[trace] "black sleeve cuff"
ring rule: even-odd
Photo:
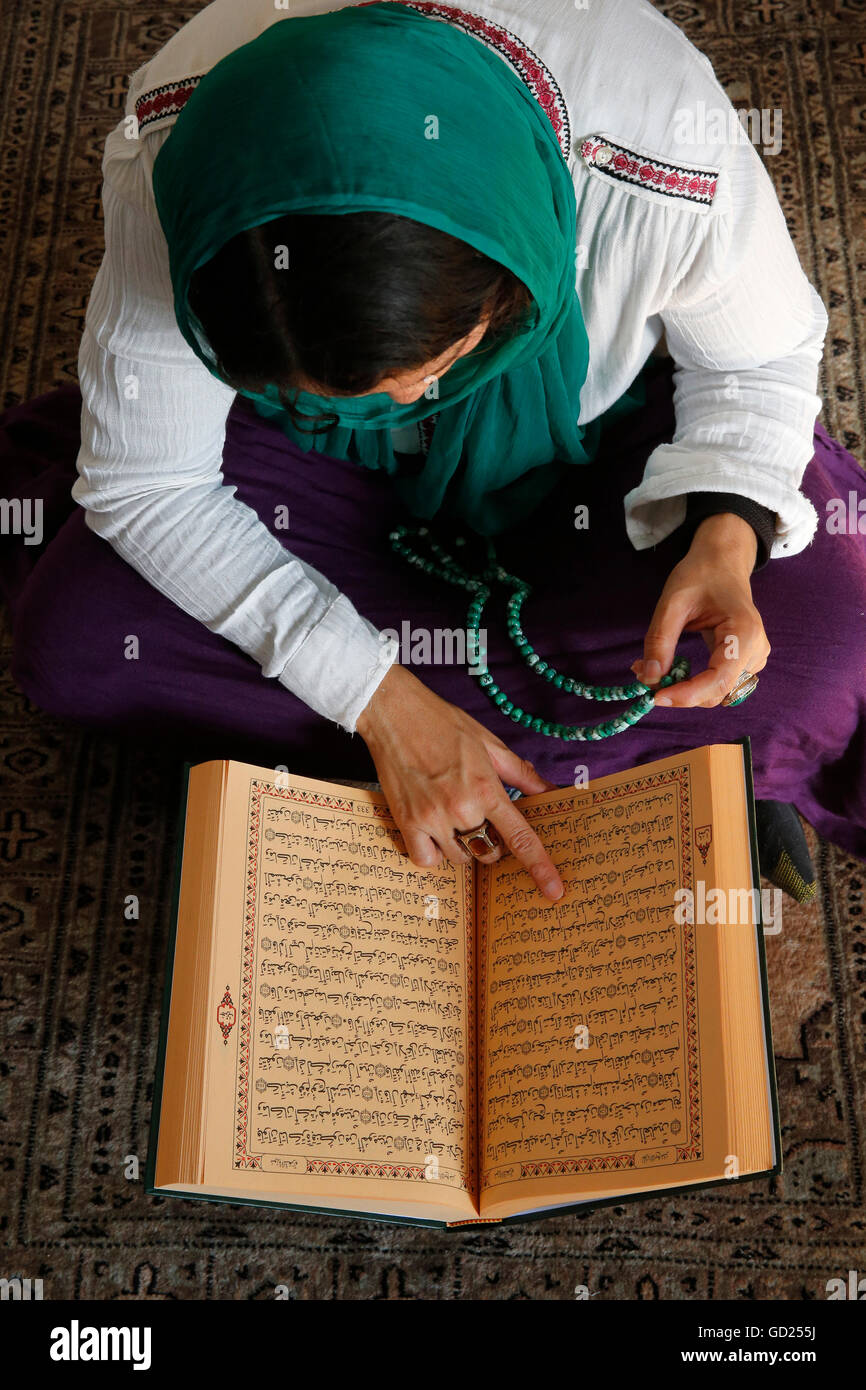
[[[776,513],[751,499],[739,495],[719,492],[694,492],[687,494],[686,517],[680,528],[686,542],[686,549],[690,545],[698,525],[709,516],[727,512],[741,516],[752,526],[756,534],[758,544],[753,573],[763,568],[768,562],[776,528]]]

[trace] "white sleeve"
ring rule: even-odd
[[[255,659],[266,677],[272,677],[322,715],[353,733],[357,718],[399,652],[395,640],[381,641],[378,632],[322,574],[287,551],[253,510],[235,496],[236,487],[224,484],[221,467],[226,421],[235,393],[213,376],[185,342],[174,316],[167,247],[154,205],[149,166],[164,135],[151,134],[146,155],[124,137],[122,122],[106,141],[103,194],[106,251],[90,296],[78,364],[82,396],[81,447],[73,496],[87,511],[87,524],[160,592]]]
[[[817,528],[817,512],[799,490],[804,471],[813,454],[813,426],[822,402],[815,390],[828,320],[825,308],[802,270],[771,181],[751,143],[734,143],[727,166],[730,205],[724,214],[696,223],[702,242],[687,271],[660,311],[674,363],[676,429],[672,443],[660,445],[649,456],[641,484],[625,496],[627,532],[637,550],[660,542],[685,519],[686,493],[700,491],[738,492],[778,514],[771,558],[794,554],[806,548]]]

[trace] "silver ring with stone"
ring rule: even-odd
[[[490,832],[493,828],[489,820],[485,819],[479,826],[464,831],[454,830],[455,837],[464,849],[474,857],[481,857],[500,848],[500,844],[491,838]],[[476,843],[480,845],[480,849],[473,847]]]
[[[738,679],[737,683],[720,704],[726,707],[732,707],[741,703],[753,693],[759,681],[759,677],[747,671],[743,671]]]

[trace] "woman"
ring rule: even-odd
[[[608,0],[546,16],[527,0],[462,9],[429,4],[295,5],[290,19],[268,6],[215,0],[133,78],[125,117],[108,139],[104,164],[106,255],[91,296],[79,364],[83,404],[73,513],[46,541],[40,562],[8,583],[15,619],[15,677],[36,704],[93,725],[226,731],[260,741],[274,761],[325,776],[378,776],[411,857],[419,866],[514,851],[552,899],[562,891],[554,866],[508,795],[604,774],[696,745],[751,736],[765,872],[799,898],[815,889],[794,806],[850,852],[866,859],[866,550],[862,536],[825,528],[827,500],[866,493],[859,465],[818,429],[815,387],[827,316],[798,263],[768,177],[750,144],[681,144],[678,114],[698,104],[731,109],[705,60],[643,0]],[[502,689],[495,705],[478,678],[435,659],[414,674],[390,631],[458,628],[466,595],[432,570],[409,566],[388,543],[399,524],[426,521],[470,575],[484,569],[486,536],[505,570],[532,585],[514,648],[491,607],[486,662]],[[602,686],[623,686],[629,667],[657,696],[631,731],[599,742],[562,739],[562,725],[598,721],[541,670],[546,665]],[[6,445],[26,496],[41,492],[56,518],[58,477],[28,467],[23,419],[13,412]],[[430,558],[429,536],[409,534],[404,547]],[[692,661],[687,680],[670,676],[676,653]],[[362,758],[340,730],[363,736]],[[665,340],[676,370],[658,363]]]

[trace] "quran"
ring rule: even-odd
[[[508,1221],[780,1171],[780,1137],[770,1029],[749,741],[701,747],[579,785],[521,797],[517,804],[555,863],[567,891],[556,903],[543,896],[526,869],[508,852],[496,864],[418,868],[409,860],[382,793],[230,760],[185,765],[173,916],[146,1182],[147,1192],[443,1226]]]

